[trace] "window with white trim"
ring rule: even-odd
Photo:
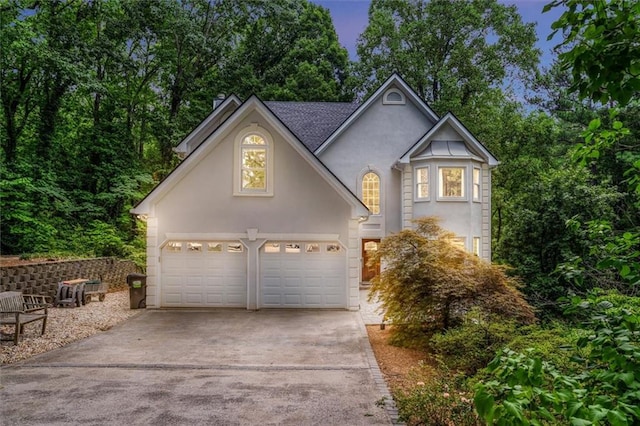
[[[481,169],[477,168],[473,168],[473,174],[472,178],[473,188],[472,186],[473,194],[473,201],[480,201],[481,199]]]
[[[273,195],[273,148],[270,136],[266,131],[256,124],[252,124],[236,137],[235,154],[235,160],[236,167],[234,179],[234,195],[241,195],[268,196]]]
[[[306,246],[306,250],[305,248],[306,253],[319,253],[320,251],[320,245],[317,243],[307,243]]]
[[[481,241],[480,237],[473,237],[472,245],[473,243],[472,250],[473,254],[477,255],[475,256],[480,256],[481,246]]]
[[[188,242],[187,244],[187,248],[188,252],[201,252],[202,250],[202,243],[198,242]]]
[[[244,137],[241,148],[241,191],[266,191],[267,183],[267,147],[264,138],[256,134],[252,134]]]
[[[404,95],[400,90],[393,88],[386,91],[383,96],[383,105],[403,105],[406,103]]]
[[[439,167],[439,192],[438,194],[440,198],[456,198],[460,199],[465,197],[465,167]]]
[[[372,214],[376,215],[380,214],[380,178],[375,172],[367,172],[362,179],[362,200],[366,207],[370,210]]]
[[[415,169],[415,198],[418,200],[428,200],[430,196],[429,191],[429,167],[421,167]]]
[[[280,244],[278,243],[266,243],[264,249],[265,253],[280,253]]]

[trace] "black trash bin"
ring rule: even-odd
[[[132,274],[127,275],[127,284],[129,285],[130,301],[130,308],[135,309],[146,308],[146,280],[147,276],[143,274],[132,273]]]

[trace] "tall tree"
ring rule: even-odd
[[[565,11],[553,25],[554,30],[561,30],[566,39],[558,46],[568,48],[560,57],[564,68],[571,71],[574,81],[568,90],[578,94],[581,99],[588,98],[608,106],[604,119],[594,118],[582,133],[584,141],[576,145],[574,157],[580,164],[596,171],[596,177],[605,182],[611,180],[617,183],[620,192],[624,194],[624,208],[617,212],[623,220],[602,219],[585,221],[585,234],[592,242],[591,254],[599,258],[595,265],[578,258],[569,270],[571,274],[581,279],[588,275],[590,267],[602,275],[611,274],[612,270],[616,272],[620,281],[632,285],[627,291],[635,291],[640,283],[640,227],[638,220],[640,209],[640,147],[637,130],[635,134],[620,121],[618,117],[631,117],[632,126],[637,126],[637,102],[640,91],[640,38],[639,34],[640,4],[637,0],[610,2],[603,2],[596,0],[555,0],[545,7],[545,11],[555,7],[564,7]],[[581,223],[576,221],[573,227],[579,227]]]
[[[500,87],[511,77],[533,75],[538,61],[539,52],[534,46],[536,38],[533,24],[524,24],[515,7],[503,5],[496,0],[466,0],[462,1],[440,0],[373,0],[369,9],[369,24],[358,40],[357,50],[361,63],[356,64],[358,88],[365,92],[369,92],[394,71],[401,73],[412,87],[440,113],[451,110],[457,113],[483,96],[492,88]]]
[[[555,31],[549,36],[550,40],[559,30],[564,34],[564,41],[557,47],[568,47],[566,51],[558,56],[566,69],[571,69],[574,80],[571,89],[579,93],[581,97],[585,97],[605,103],[611,101],[627,104],[629,100],[640,92],[640,2],[636,0],[624,0],[607,2],[596,0],[554,0],[543,9],[547,11],[554,7],[563,7],[567,9],[552,26]]]
[[[159,9],[163,19],[161,26],[157,29],[161,48],[157,52],[158,58],[163,62],[158,83],[164,112],[153,121],[154,131],[158,138],[160,155],[165,167],[172,165],[172,148],[175,142],[199,121],[211,107],[212,101],[220,91],[219,80],[210,77],[219,75],[219,69],[232,45],[232,39],[238,30],[236,24],[244,15],[243,3],[223,0],[187,0],[179,2],[171,0],[164,0],[150,5],[151,8]]]
[[[340,45],[328,10],[305,0],[275,0],[270,2],[256,1],[249,1],[247,19],[236,48],[224,69],[224,79],[226,83],[226,91],[235,93],[243,97],[256,94],[264,99],[275,100],[322,101],[350,100],[350,95],[344,92],[343,87],[347,72],[348,62],[348,52]]]

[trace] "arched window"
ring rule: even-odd
[[[383,104],[388,105],[405,105],[405,98],[402,92],[397,89],[393,88],[388,90],[387,90],[383,96]]]
[[[375,172],[368,172],[363,176],[362,183],[362,201],[374,215],[380,214],[380,178]]]
[[[267,147],[265,139],[256,134],[250,134],[243,138],[241,148],[241,191],[265,191],[267,187]]]
[[[237,167],[235,181],[235,195],[272,195],[273,191],[273,178],[272,174],[273,150],[269,134],[254,123],[246,131],[239,134],[236,140],[236,163]]]

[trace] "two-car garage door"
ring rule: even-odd
[[[338,242],[268,241],[259,250],[257,287],[249,290],[257,292],[258,306],[262,308],[345,308],[347,299],[346,278],[346,252]],[[247,290],[249,283],[247,276],[248,261],[246,248],[238,241],[171,241],[162,248],[161,307],[247,307]]]

